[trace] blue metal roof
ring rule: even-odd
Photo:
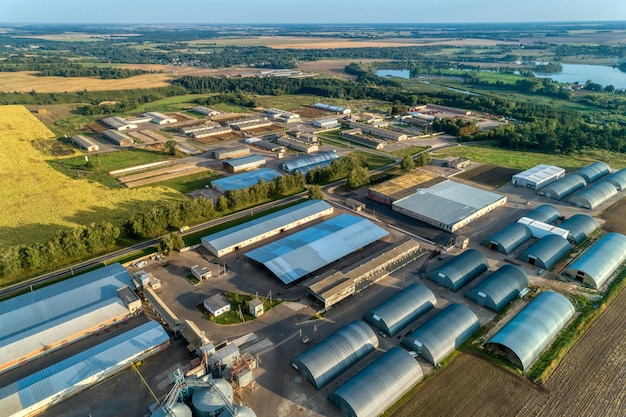
[[[538,206],[525,215],[524,217],[539,221],[547,224],[551,224],[560,218],[561,215],[557,209],[553,206],[546,204]]]
[[[626,190],[626,168],[616,172],[605,177],[604,180],[611,183],[620,191]]]
[[[583,190],[567,200],[569,203],[577,205],[578,207],[582,207],[590,209],[594,209],[596,208],[614,196],[618,193],[617,189],[614,184],[605,181],[601,181]]]
[[[409,353],[398,347],[392,347],[389,351],[354,376],[329,395],[329,399],[347,416],[354,417],[376,417],[380,415],[420,381],[423,377],[423,373],[419,364]]]
[[[515,222],[509,225],[489,237],[482,242],[481,243],[482,245],[507,255],[526,242],[533,237],[531,230],[523,224]]]
[[[530,283],[527,274],[519,267],[512,265],[504,265],[484,280],[465,293],[465,296],[477,302],[479,305],[487,307],[497,312],[499,311],[516,297],[520,291],[527,287]]]
[[[485,347],[503,356],[512,363],[521,369],[526,370],[543,350],[556,336],[573,316],[575,312],[573,305],[567,298],[557,292],[547,291],[538,295],[522,310],[514,317],[487,342]]]
[[[544,269],[550,269],[560,260],[571,251],[572,248],[567,240],[560,236],[556,235],[547,235],[541,239],[523,252],[518,258],[523,261]]]
[[[427,277],[441,285],[456,291],[488,269],[488,263],[486,258],[480,251],[473,249],[469,249],[449,261],[443,265],[428,273]]]
[[[316,165],[322,162],[332,162],[332,160],[340,158],[336,151],[327,151],[325,152],[319,152],[315,154],[305,156],[289,161],[281,163],[280,168],[287,172],[291,172],[296,169],[298,169],[302,172],[304,168],[310,165]]]
[[[218,179],[211,182],[212,186],[218,186],[219,188],[227,191],[232,190],[237,190],[247,188],[252,186],[259,182],[262,179],[267,182],[271,182],[275,178],[282,175],[273,169],[265,168],[256,170],[242,173]]]
[[[244,256],[248,258],[263,264],[279,278],[284,284],[289,284],[316,270],[388,235],[388,232],[368,220],[361,217],[347,214],[343,214],[326,221],[249,252]]]
[[[577,214],[562,222],[559,226],[561,228],[569,231],[568,240],[573,243],[578,244],[582,242],[592,233],[597,229],[597,224],[593,218],[584,214]]]
[[[254,163],[266,162],[266,160],[263,156],[256,154],[253,154],[245,156],[236,158],[231,158],[227,159],[223,162],[233,167],[237,167],[244,166],[249,164]]]
[[[591,183],[604,176],[610,174],[610,167],[606,163],[602,162],[595,162],[576,171],[575,174],[579,175],[584,178],[587,183]]]
[[[586,186],[586,181],[582,176],[575,174],[570,174],[559,180],[544,187],[538,191],[538,194],[543,195],[549,198],[560,200],[572,194],[576,191]]]
[[[574,279],[582,279],[584,283],[598,290],[614,272],[623,265],[626,260],[626,236],[619,233],[607,233],[589,248],[564,271],[564,274]]]

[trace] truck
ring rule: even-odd
[[[179,230],[180,233],[184,233],[186,231],[190,229],[190,226],[186,225],[182,227]]]

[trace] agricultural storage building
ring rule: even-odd
[[[437,305],[436,297],[430,289],[424,285],[416,283],[409,286],[391,298],[364,314],[363,319],[390,336],[394,336],[401,330],[422,315]]]
[[[124,130],[135,129],[139,126],[133,122],[117,116],[109,117],[100,120],[111,129],[120,131]]]
[[[350,323],[308,350],[294,357],[291,362],[292,366],[305,377],[311,384],[320,389],[368,354],[375,350],[378,346],[378,338],[372,329],[362,321],[357,320]]]
[[[560,294],[549,290],[538,295],[503,327],[485,344],[485,348],[495,354],[504,358],[522,370],[527,370],[532,363],[565,326],[574,315],[575,309],[569,300]]]
[[[272,272],[286,285],[290,284],[306,275],[319,269],[347,255],[388,235],[388,232],[366,219],[348,214],[343,214],[279,240],[248,252],[245,256],[250,259],[264,265]]]
[[[116,144],[122,147],[132,146],[133,142],[133,139],[125,134],[121,133],[116,130],[108,129],[103,132],[103,136],[107,139]]]
[[[393,202],[414,194],[418,188],[427,188],[440,182],[446,181],[444,178],[430,172],[417,169],[410,172],[375,185],[368,190],[367,197],[377,202],[391,206]]]
[[[329,395],[329,400],[337,406],[346,417],[376,417],[380,415],[420,381],[423,377],[423,373],[419,364],[409,353],[398,347],[393,347],[382,356],[362,370]]]
[[[480,326],[478,319],[471,309],[461,304],[451,304],[423,325],[403,339],[402,344],[432,364],[436,366],[462,344],[481,327]]]
[[[543,164],[541,164],[513,176],[511,182],[515,185],[537,190],[564,177],[565,175],[565,169],[559,167]]]
[[[579,207],[590,209],[594,209],[618,194],[617,188],[612,183],[605,181],[601,181],[585,189],[567,200],[569,203],[577,205]]]
[[[548,235],[557,235],[562,237],[566,239],[569,233],[568,231],[559,227],[555,226],[535,220],[523,217],[517,221],[517,223],[525,225],[531,232],[534,238],[540,239]]]
[[[229,158],[236,158],[244,156],[250,155],[250,149],[246,146],[240,146],[242,147],[228,148],[221,148],[212,150],[212,155],[214,159],[222,160]]]
[[[189,133],[189,136],[195,139],[199,139],[207,137],[230,133],[233,130],[229,127],[225,127],[218,125],[214,126],[208,126],[202,129],[196,130]]]
[[[469,249],[445,263],[445,264],[428,273],[427,277],[441,285],[456,291],[488,269],[488,263],[486,258],[480,251],[473,249]]]
[[[210,117],[212,116],[216,116],[224,113],[206,107],[200,106],[196,106],[191,109],[191,111],[205,115]]]
[[[561,200],[586,186],[586,181],[582,176],[575,174],[571,174],[541,189],[538,194],[552,199]]]
[[[132,277],[122,265],[117,263],[0,302],[0,373],[8,370],[102,330],[111,325],[128,319],[133,314],[122,298],[118,294],[118,289],[132,285]]]
[[[351,142],[378,150],[383,149],[387,142],[379,139],[370,138],[362,135],[361,129],[352,129],[340,132],[340,136],[345,139]]]
[[[553,206],[546,204],[538,206],[526,214],[524,217],[548,224],[552,224],[558,220],[561,216],[560,212]]]
[[[577,259],[564,270],[564,275],[573,279],[582,281],[586,284],[595,289],[600,289],[610,276],[620,268],[626,260],[626,236],[619,233],[607,233],[589,248]]]
[[[153,123],[160,124],[167,124],[176,123],[177,119],[158,112],[148,112],[143,114],[144,117],[149,117]]]
[[[484,240],[481,244],[486,247],[504,254],[509,254],[517,248],[529,240],[533,235],[529,228],[523,224],[515,222],[509,225]]]
[[[245,138],[244,142],[248,144],[267,151],[278,153],[285,152],[285,146],[271,142],[267,140],[262,139],[255,137]]]
[[[99,145],[89,137],[82,135],[74,135],[71,139],[73,143],[89,152],[99,151]]]
[[[340,125],[338,121],[334,118],[322,118],[324,119],[320,119],[313,121],[313,126],[318,128],[325,129],[332,129],[340,127]]]
[[[335,113],[340,114],[350,114],[351,110],[348,108],[322,103],[317,103],[312,106],[315,108]]]
[[[235,130],[250,130],[262,127],[271,126],[273,121],[265,117],[246,117],[229,122],[230,127]]]
[[[359,129],[363,132],[374,136],[379,138],[392,140],[395,141],[403,141],[408,139],[407,135],[403,133],[390,130],[384,128],[378,127],[368,124],[356,122],[350,122],[350,128],[355,129]]]
[[[252,154],[247,156],[237,158],[227,159],[222,163],[225,170],[229,172],[235,173],[249,171],[262,167],[266,165],[266,159],[260,155],[256,154]]]
[[[517,257],[519,259],[532,265],[548,270],[552,268],[555,264],[570,252],[572,249],[567,239],[557,235],[547,235],[534,244]]]
[[[605,177],[603,180],[611,183],[618,189],[616,190],[622,191],[626,190],[626,168],[623,169]]]
[[[594,218],[584,214],[577,214],[567,219],[560,224],[560,228],[568,231],[567,239],[571,242],[577,244],[581,243],[598,228]]]
[[[588,184],[594,182],[602,177],[610,174],[610,167],[606,163],[602,162],[595,162],[576,171],[575,174],[583,177]]]
[[[465,296],[473,300],[480,305],[497,312],[499,311],[510,302],[524,289],[531,283],[525,271],[519,267],[507,264],[501,267],[477,285],[465,293]]]
[[[218,257],[222,256],[286,231],[319,218],[332,214],[334,207],[322,200],[311,200],[232,227],[202,238],[201,244],[214,255]]]
[[[312,143],[306,142],[288,137],[282,137],[277,140],[277,144],[283,145],[291,149],[302,152],[309,153],[318,152],[319,147],[316,143]]]
[[[100,344],[13,383],[0,388],[0,414],[5,417],[23,417],[33,415],[67,398],[93,386],[112,375],[128,367],[130,363],[139,361],[161,350],[169,344],[169,337],[161,325],[153,320]]]
[[[339,155],[334,151],[328,151],[326,152],[321,152],[311,155],[297,158],[291,161],[281,163],[280,168],[286,172],[291,172],[298,171],[304,174],[310,170],[317,167],[322,167],[330,165],[332,161],[339,158]]]
[[[282,175],[273,169],[265,168],[247,172],[211,181],[211,187],[222,193],[231,190],[237,190],[247,188],[257,184],[260,180],[264,180],[266,182],[270,182],[275,178]]]
[[[508,197],[448,180],[424,189],[418,189],[415,194],[396,201],[392,205],[393,210],[449,232],[453,232],[485,214],[506,203]]]

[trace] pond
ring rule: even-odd
[[[626,74],[618,69],[613,67],[596,65],[574,64],[562,64],[563,71],[559,73],[547,74],[534,74],[539,77],[546,77],[551,78],[555,81],[561,83],[575,83],[584,84],[588,80],[592,80],[592,82],[605,86],[612,85],[617,88],[626,88]]]
[[[376,75],[380,77],[397,77],[406,79],[410,79],[410,70],[406,69],[397,70],[391,69],[380,69],[375,71],[375,75]]]

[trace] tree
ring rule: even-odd
[[[424,153],[419,154],[417,158],[416,165],[422,167],[420,166],[424,166],[428,165],[431,161],[432,159],[429,153],[423,152]]]
[[[177,151],[177,142],[173,140],[169,140],[164,143],[164,145],[165,149],[172,155],[176,155]]]
[[[369,173],[366,167],[356,167],[350,171],[347,177],[347,183],[346,183],[349,188],[356,188],[360,187],[369,183]]]
[[[226,196],[222,195],[218,196],[217,205],[216,209],[219,211],[224,211],[228,210],[228,204],[229,202]]]
[[[308,198],[311,200],[322,200],[324,196],[323,195],[321,188],[317,185],[313,185],[308,188]]]
[[[177,233],[171,233],[170,235],[164,236],[160,238],[158,246],[158,251],[163,254],[168,255],[173,250],[179,250],[185,247],[185,244],[181,236]]]
[[[411,155],[406,155],[402,160],[400,166],[400,167],[403,172],[408,172],[415,168],[415,163]]]

